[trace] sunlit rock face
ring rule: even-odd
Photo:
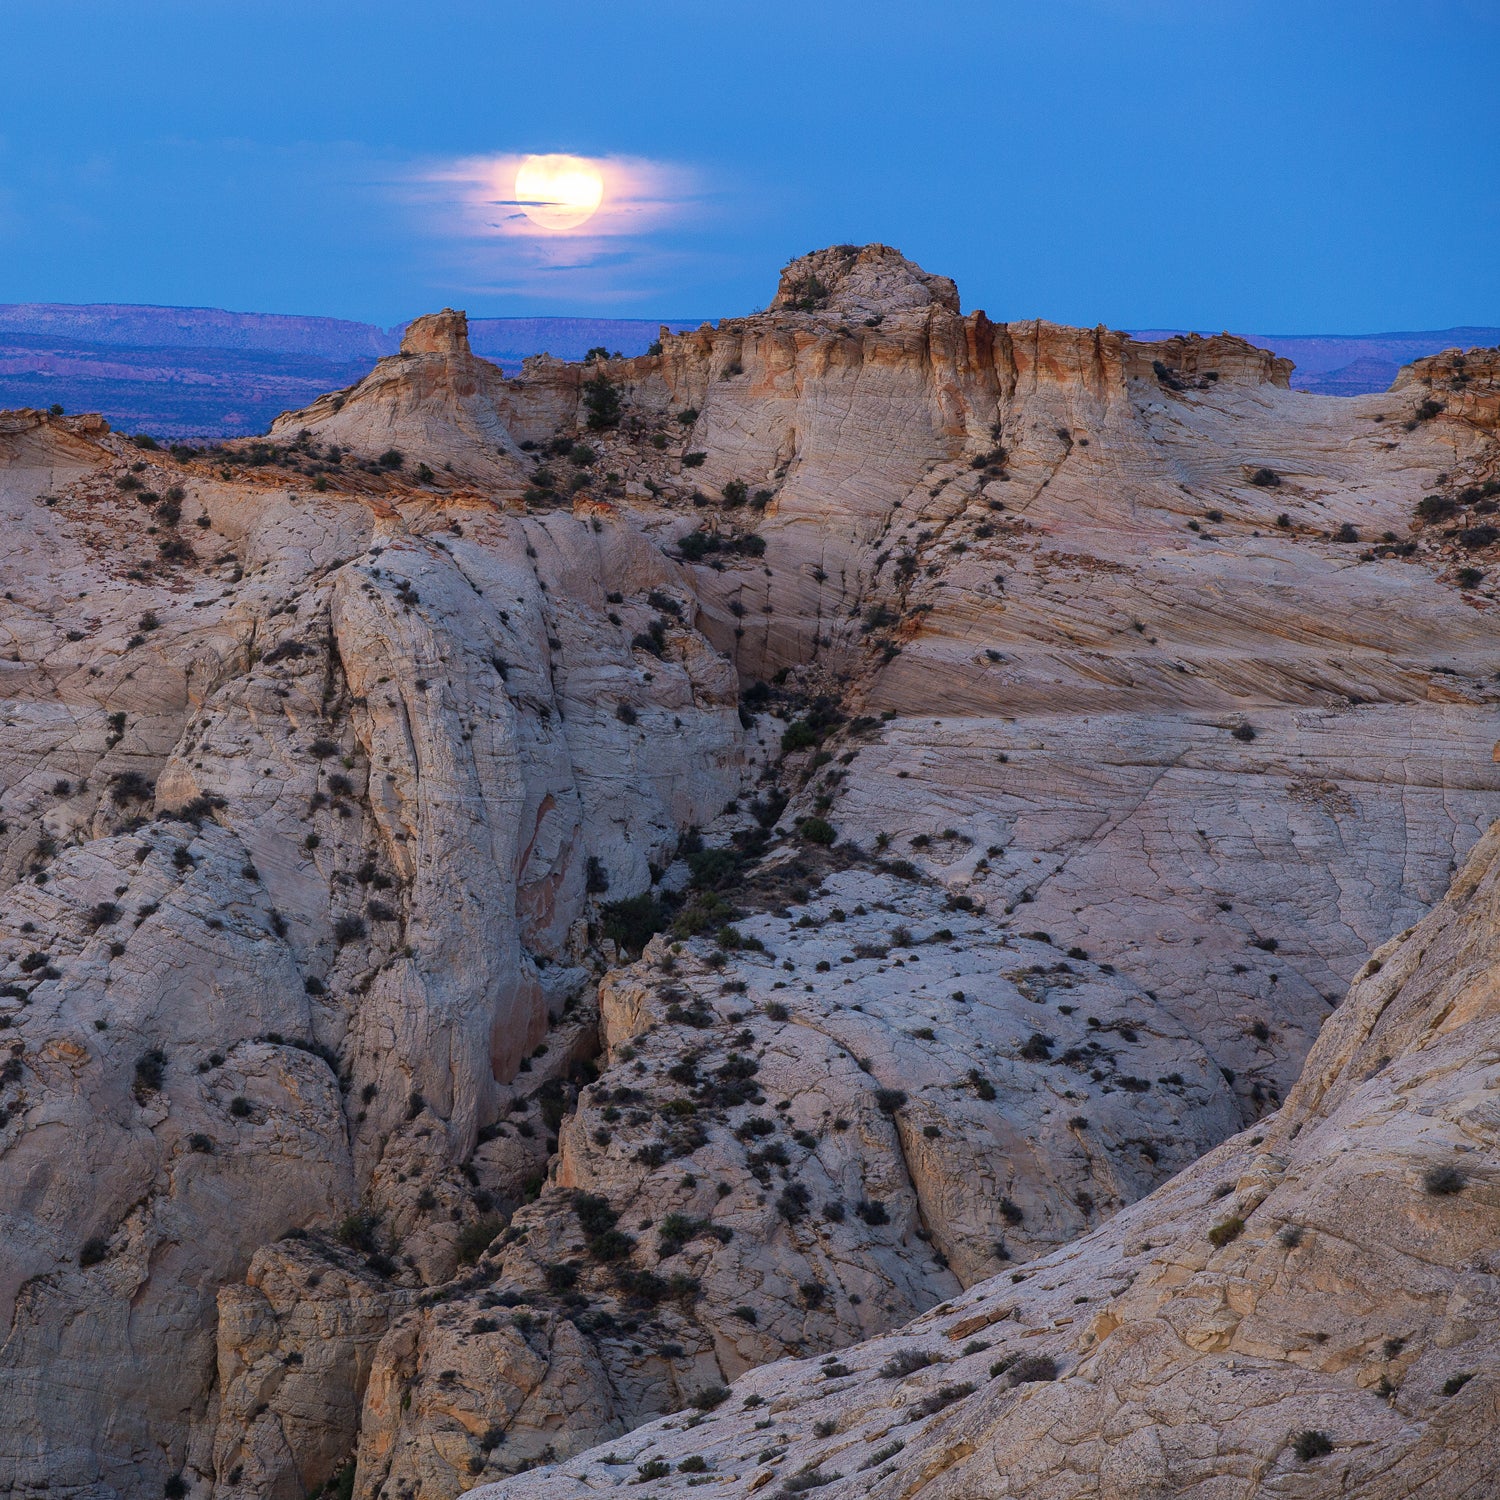
[[[1208,1496],[1215,1473],[1353,1474],[1351,1493],[1403,1495],[1486,1457],[1465,1403],[1485,1399],[1482,1171],[1454,1193],[1421,1188],[1432,1153],[1488,1144],[1469,1104],[1482,1087],[1488,842],[1435,915],[1459,865],[1500,810],[1490,630],[1497,473],[1494,351],[1422,360],[1385,395],[1342,400],[1290,391],[1287,362],[1232,337],[1162,341],[961,313],[956,288],[883,246],[833,247],[791,263],[768,311],[675,336],[636,360],[532,361],[516,381],[470,354],[462,312],[423,317],[365,382],[279,419],[268,440],[170,454],[114,437],[97,418],[0,417],[5,736],[0,741],[0,1207],[6,1244],[0,1464],[18,1493],[301,1497],[331,1481],[366,1500],[443,1500],[495,1478],[530,1496],[706,1456],[663,1484],[752,1490],[822,1464],[841,1484],[965,1496],[1014,1473],[1015,1493],[1071,1495],[1107,1483]],[[996,1360],[1044,1354],[1065,1378],[1013,1384]],[[1329,1432],[1336,1455],[1285,1456],[1291,1425]],[[878,1371],[908,1345],[944,1358],[900,1377]]]

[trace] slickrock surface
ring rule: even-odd
[[[1482,840],[1437,911],[1379,950],[1319,1039],[1285,1108],[1255,1131],[1240,1134],[1103,1227],[1015,1273],[986,1281],[889,1336],[842,1351],[836,1360],[785,1362],[747,1376],[700,1411],[659,1421],[548,1471],[485,1488],[485,1499],[565,1500],[651,1479],[653,1493],[750,1493],[948,1497],[1275,1494],[1475,1497],[1492,1492],[1500,1458],[1494,1408],[1500,1380],[1497,1137],[1493,1107],[1500,1022],[1493,976],[1500,953],[1500,829]]]
[[[561,1127],[554,1179],[535,1205],[522,1209],[474,1273],[427,1312],[408,1313],[380,1346],[363,1427],[358,1494],[407,1490],[431,1495],[463,1483],[470,1463],[508,1465],[579,1450],[728,1377],[785,1354],[838,1346],[896,1324],[1005,1264],[1064,1242],[1195,1158],[1233,1128],[1234,1110],[1224,1079],[1198,1046],[1136,987],[1031,939],[1005,939],[980,919],[947,913],[928,891],[885,875],[851,872],[829,878],[824,897],[785,917],[759,916],[736,925],[744,946],[721,968],[655,940],[642,963],[612,975],[601,990],[603,1071]],[[505,1448],[482,1446],[503,1388]]]
[[[0,1494],[86,1497],[442,1500],[509,1473],[512,1494],[615,1486],[671,1450],[671,1487],[815,1489],[820,1472],[891,1494],[1211,1494],[1216,1472],[1298,1493],[1418,1494],[1425,1453],[1456,1496],[1485,1395],[1483,1011],[1491,843],[1433,917],[1456,867],[1500,812],[1491,631],[1500,498],[1496,351],[1421,360],[1384,396],[1339,400],[1290,391],[1287,363],[1230,337],[1160,341],[962,314],[954,284],[875,246],[832,248],[791,263],[768,312],[662,338],[661,353],[578,366],[539,358],[513,381],[469,352],[462,312],[431,315],[360,385],[280,418],[268,440],[168,452],[111,435],[99,419],[0,415],[0,885]],[[1461,1192],[1419,1188],[1450,1136],[1478,1152]],[[1018,1384],[988,1368],[1014,1352],[1054,1358],[1064,1378]],[[878,1377],[890,1350],[921,1346],[963,1367]],[[1287,1458],[1290,1431],[1326,1428],[1334,1454]],[[1206,1231],[1238,1214],[1244,1233],[1215,1247]]]

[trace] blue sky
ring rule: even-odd
[[[480,315],[724,316],[764,304],[784,260],[824,243],[881,240],[958,281],[966,310],[1124,327],[1191,326],[1262,332],[1358,332],[1500,323],[1500,5],[1493,0],[761,0],[573,0],[573,4],[405,0],[7,0],[0,114],[0,301],[146,302],[344,316],[390,324],[448,302]],[[655,213],[566,242],[494,233],[462,207],[454,164],[550,151],[624,163],[659,189]]]

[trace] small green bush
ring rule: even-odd
[[[914,1348],[899,1349],[879,1368],[878,1375],[882,1378],[893,1379],[904,1378],[939,1361],[938,1356],[926,1350]]]
[[[1208,1239],[1216,1247],[1223,1247],[1239,1237],[1245,1227],[1244,1220],[1238,1216],[1232,1216],[1209,1229]]]
[[[603,905],[601,911],[603,934],[625,950],[639,954],[651,937],[664,930],[669,924],[669,914],[649,892]]]
[[[469,1222],[461,1228],[457,1242],[457,1257],[460,1264],[472,1264],[478,1261],[505,1226],[505,1220],[497,1215],[487,1215],[479,1219]]]

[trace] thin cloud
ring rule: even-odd
[[[714,196],[705,192],[697,173],[687,166],[635,157],[605,156],[573,159],[584,172],[574,183],[576,196],[549,197],[517,191],[517,176],[525,162],[549,153],[509,153],[470,156],[426,164],[407,174],[395,188],[423,235],[444,242],[451,275],[472,294],[562,298],[582,303],[606,304],[652,294],[670,295],[674,281],[695,257],[684,254],[682,235],[692,238],[715,217]],[[570,211],[595,177],[600,187],[597,208],[580,214]]]
[[[700,189],[690,168],[631,156],[577,157],[602,180],[602,194],[597,208],[579,225],[560,228],[537,222],[532,213],[549,206],[543,198],[517,196],[517,175],[532,153],[502,153],[462,158],[427,169],[418,181],[422,197],[444,216],[449,232],[461,237],[581,238],[590,239],[645,235],[685,224],[700,206]]]

